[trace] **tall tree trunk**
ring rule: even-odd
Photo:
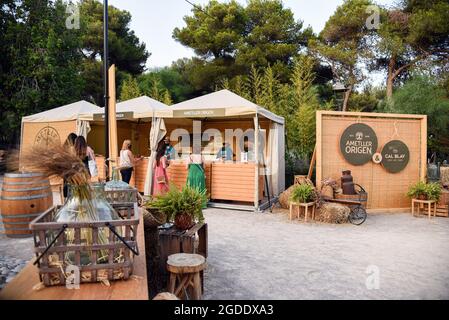
[[[342,109],[342,111],[347,111],[347,107],[350,95],[351,95],[353,89],[353,85],[351,85],[349,86],[347,91],[345,91],[344,99]]]
[[[386,87],[386,95],[388,100],[392,98],[393,92],[393,85],[395,76],[396,58],[395,56],[392,56],[389,61],[388,68],[387,80]]]

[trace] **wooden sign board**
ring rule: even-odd
[[[400,211],[410,207],[410,200],[406,195],[409,186],[421,180],[424,181],[426,176],[427,154],[427,115],[371,113],[355,112],[318,111],[316,119],[316,183],[319,190],[321,186],[321,182],[328,177],[340,181],[342,170],[350,170],[355,182],[361,185],[368,192],[368,199],[367,208],[388,211],[392,209]],[[395,140],[399,140],[406,145],[409,152],[408,160],[392,162],[383,158],[388,157],[386,152],[375,160],[381,160],[381,164],[376,164],[372,158],[366,163],[359,165],[352,164],[347,161],[340,149],[340,139],[344,131],[352,125],[361,123],[366,124],[376,133],[378,144],[378,149],[372,152],[381,152],[382,147]],[[395,173],[386,170],[390,163],[394,163],[394,166],[401,164],[403,169]],[[398,148],[399,159],[403,152]]]
[[[363,123],[357,123],[351,125],[345,129],[340,139],[340,150],[344,157],[350,164],[357,165],[362,165],[370,161],[375,152],[376,153],[378,144],[377,137],[373,129],[369,126]]]
[[[394,140],[387,143],[383,148],[381,153],[382,155],[382,162],[381,160],[382,165],[388,172],[392,173],[396,173],[402,171],[407,165],[409,161],[410,155],[409,149],[405,143],[399,140]]]
[[[195,118],[196,117],[200,118],[207,117],[221,117],[225,116],[225,109],[223,108],[218,108],[216,109],[200,109],[178,110],[174,110],[173,113],[173,117],[178,118],[187,118],[191,117]]]
[[[134,119],[134,113],[132,112],[120,112],[116,113],[116,119],[119,120],[129,120]],[[93,116],[93,120],[96,121],[104,121],[105,118],[104,113],[100,113],[98,114],[94,114]]]

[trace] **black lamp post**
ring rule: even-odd
[[[104,0],[104,10],[103,23],[104,41],[103,64],[104,95],[104,109],[105,115],[104,119],[105,123],[105,160],[106,180],[108,180],[109,174],[108,170],[109,168],[109,108],[108,104],[109,100],[109,78],[108,73],[109,69],[108,54],[108,1]]]
[[[347,90],[347,89],[343,83],[342,85],[342,83],[338,81],[333,84],[332,88],[335,93],[343,93],[343,99],[338,99],[340,98],[336,97],[337,98],[337,102],[339,105],[339,110],[343,109],[341,104],[342,104],[344,100],[344,95]]]

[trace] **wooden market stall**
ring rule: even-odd
[[[130,183],[141,192],[150,193],[148,189],[151,182],[151,149],[155,147],[150,136],[155,123],[159,133],[167,134],[176,150],[176,159],[171,162],[168,172],[170,182],[180,187],[186,184],[187,169],[185,161],[192,151],[194,136],[199,135],[203,155],[206,160],[206,172],[208,193],[212,202],[218,205],[243,205],[256,210],[266,205],[269,197],[273,202],[285,188],[284,137],[284,119],[253,103],[227,90],[222,90],[217,92],[177,104],[171,107],[145,96],[118,103],[116,107],[116,121],[117,151],[121,149],[122,142],[126,139],[131,139],[133,154],[145,157],[135,168]],[[82,100],[78,109],[71,105],[50,110],[43,113],[23,118],[22,149],[38,140],[44,144],[56,135],[59,142],[63,143],[69,133],[74,132],[85,136],[89,145],[94,149],[98,166],[99,178],[105,180],[104,114],[103,109]],[[223,142],[229,142],[233,155],[229,162],[217,161],[217,154]],[[118,166],[118,151],[116,156],[111,156]],[[155,140],[162,139],[162,135]],[[250,159],[243,159],[249,155]]]
[[[406,195],[409,186],[420,180],[424,180],[426,175],[427,143],[427,115],[419,115],[323,111],[318,111],[316,119],[316,139],[317,143],[316,156],[316,183],[319,189],[324,178],[332,178],[339,181],[343,170],[350,170],[355,182],[363,186],[368,194],[367,208],[384,210],[410,208],[410,200]]]
[[[90,130],[90,123],[93,119],[93,113],[101,113],[103,109],[86,101],[80,101],[28,116],[22,118],[22,125],[20,151],[22,152],[30,148],[35,145],[43,145],[48,146],[54,143],[64,143],[68,135],[73,132],[79,135],[87,136],[87,134]]]
[[[177,154],[177,159],[170,164],[169,171],[170,180],[176,184],[184,185],[187,174],[187,168],[184,162],[192,152],[194,142],[201,145],[202,155],[205,160],[206,178],[206,184],[212,206],[256,210],[266,207],[269,202],[273,202],[284,189],[285,185],[284,140],[284,119],[253,103],[227,90],[222,90],[183,102],[172,106],[172,119],[164,119],[168,134]],[[226,161],[221,160],[218,154],[224,142],[229,143],[233,158]]]

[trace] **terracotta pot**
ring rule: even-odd
[[[193,226],[194,224],[193,220],[191,215],[185,214],[178,214],[175,218],[175,219],[174,223],[177,228],[181,230],[186,230]]]
[[[423,194],[419,194],[417,198],[419,200],[427,200],[427,195]]]

